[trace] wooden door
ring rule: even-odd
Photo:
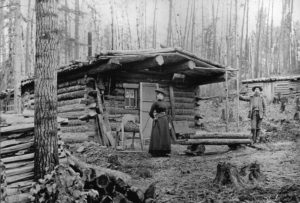
[[[149,113],[151,106],[155,101],[156,100],[156,96],[155,89],[157,89],[158,85],[157,83],[140,83],[140,124],[141,122],[140,128],[141,132],[144,139],[149,139],[151,134],[152,124],[152,120],[149,115]]]

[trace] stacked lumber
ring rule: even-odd
[[[251,136],[249,133],[245,132],[211,132],[197,131],[195,134],[187,135],[185,139],[179,140],[178,141],[179,144],[186,145],[198,144],[209,145],[227,145],[246,144],[250,144],[252,143]]]
[[[29,191],[32,186],[34,182],[34,126],[33,117],[27,117],[27,118],[22,115],[11,114],[9,115],[1,115],[1,120],[6,122],[7,126],[5,127],[1,127],[0,132],[1,135],[0,140],[0,149],[1,162],[5,171],[5,180],[1,180],[1,185],[6,185],[4,194],[6,202],[29,202],[30,198]],[[63,143],[60,139],[58,142],[59,152],[59,157],[64,159],[65,155],[63,149]],[[64,119],[58,118],[58,122],[68,122]],[[29,111],[27,111],[26,115],[34,115]]]

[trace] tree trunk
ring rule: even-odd
[[[75,59],[78,60],[79,56],[79,14],[80,16],[79,9],[79,0],[75,0]]]
[[[14,52],[13,57],[14,77],[14,111],[17,113],[21,113],[21,90],[22,70],[22,60],[23,56],[22,51],[22,32],[21,19],[20,0],[15,0],[14,2],[16,5],[15,22],[15,26],[14,49],[13,47]]]
[[[30,54],[30,49],[29,49],[31,44],[29,43],[30,41],[30,29],[32,21],[31,16],[31,0],[28,1],[27,19],[26,31],[26,35],[25,50],[26,48],[25,55],[26,53],[25,60],[25,76],[27,76],[31,75],[30,62],[31,59]]]
[[[57,133],[57,73],[56,71],[58,67],[58,40],[59,34],[58,29],[57,0],[36,0],[36,51],[35,90],[35,115],[34,119],[35,129],[34,128],[36,150],[35,151],[35,179],[37,180],[53,170],[56,165],[58,165],[59,160],[58,156]]]
[[[168,26],[167,41],[167,46],[169,47],[171,46],[172,38],[172,10],[173,0],[169,0],[169,13]]]
[[[156,35],[157,33],[156,34],[157,29],[156,31],[157,27],[156,17],[157,9],[157,0],[155,0],[154,14],[153,21],[153,35],[152,44],[152,48],[156,48]]]
[[[259,2],[258,13],[257,25],[256,44],[256,50],[255,54],[256,52],[255,59],[255,73],[254,77],[256,78],[259,77],[259,72],[261,67],[259,65],[260,47],[261,30],[262,20],[263,9],[262,6],[260,8],[260,4]],[[264,4],[262,3],[261,3],[262,5]]]

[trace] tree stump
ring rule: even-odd
[[[260,165],[258,163],[254,162],[241,168],[240,173],[245,179],[246,181],[250,181],[250,183],[253,183],[258,181],[262,181],[266,178],[265,177],[261,172],[260,169]]]
[[[243,188],[245,184],[243,180],[240,175],[236,166],[226,162],[219,162],[217,166],[217,171],[216,176],[213,182],[215,184],[221,186],[232,186],[238,188]]]

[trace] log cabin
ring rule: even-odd
[[[87,121],[82,121],[78,119],[89,111],[89,105],[85,102],[90,96],[91,88],[98,89],[101,93],[103,104],[101,104],[107,116],[109,127],[114,135],[118,128],[123,115],[128,114],[134,114],[140,124],[138,128],[134,126],[125,126],[125,131],[136,131],[140,130],[146,140],[150,137],[152,122],[148,114],[153,101],[155,101],[155,89],[159,87],[164,89],[168,93],[166,100],[170,106],[170,114],[174,121],[182,121],[187,122],[190,127],[195,126],[195,117],[197,120],[197,102],[195,102],[199,85],[221,82],[225,80],[225,73],[227,69],[223,66],[219,64],[199,57],[191,53],[178,48],[166,48],[162,49],[156,49],[124,51],[111,51],[103,52],[86,61],[76,61],[69,65],[58,68],[57,82],[58,92],[58,116],[70,119],[68,125],[61,127],[61,137],[67,142],[80,142],[91,140],[100,142],[97,137],[99,133],[95,119],[91,119]],[[23,103],[27,103],[33,99],[34,80],[31,79],[22,81],[22,95]]]
[[[277,98],[279,93],[282,97],[299,97],[300,95],[300,75],[295,75],[293,76],[277,76],[265,78],[260,78],[243,80],[242,83],[246,88],[247,92],[251,92],[253,86],[257,86],[258,85],[263,87],[263,93],[266,97],[267,101],[271,102],[271,100],[272,102],[276,96]]]

